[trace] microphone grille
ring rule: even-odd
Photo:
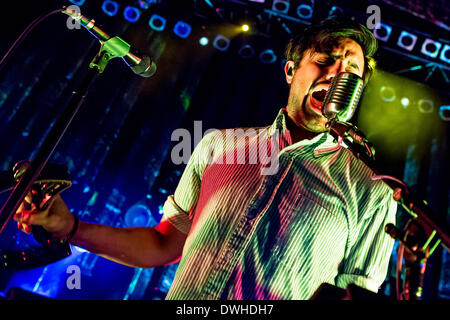
[[[322,106],[322,112],[326,118],[331,119],[336,118],[340,121],[347,121],[352,117],[355,111],[362,93],[364,83],[361,77],[356,74],[348,72],[341,72],[334,77],[325,96]]]

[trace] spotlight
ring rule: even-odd
[[[81,6],[84,4],[85,0],[70,0],[68,1],[74,4],[74,5]]]
[[[138,9],[131,6],[127,6],[124,10],[124,18],[128,21],[132,23],[134,23],[138,21],[140,17],[141,13],[142,12]]]
[[[404,109],[405,108],[409,105],[409,99],[407,97],[403,97],[401,100],[401,103]]]
[[[414,47],[417,40],[417,36],[408,32],[404,31],[402,31],[398,39],[397,45],[404,49],[409,50],[407,51],[412,51],[413,47]]]
[[[305,19],[310,19],[313,15],[313,9],[310,5],[304,4],[300,4],[297,8],[297,14],[300,18]]]
[[[182,21],[178,21],[175,25],[173,30],[176,35],[182,38],[187,38],[189,35],[191,31],[191,26],[188,24]]]
[[[230,40],[227,38],[221,35],[217,35],[213,42],[213,46],[217,49],[221,51],[223,51],[227,50],[230,44]]]
[[[242,30],[242,31],[246,32],[249,31],[250,28],[248,24],[243,24],[241,28]]]
[[[239,54],[242,58],[247,59],[253,57],[255,53],[254,49],[249,45],[247,44],[243,46],[239,49]]]
[[[102,9],[104,13],[110,16],[114,16],[116,15],[118,11],[119,5],[116,1],[105,0],[102,5]]]
[[[440,48],[442,47],[442,44],[438,42],[434,41],[430,39],[425,39],[425,41],[424,41],[421,49],[421,53],[428,56],[432,58],[436,58],[438,56]]]
[[[125,214],[124,220],[127,227],[145,227],[150,225],[153,219],[152,216],[151,212],[148,207],[142,204],[136,204],[129,208]]]
[[[450,63],[450,45],[448,45],[446,44],[442,50],[440,55],[440,59],[445,62],[448,63]]]
[[[390,102],[394,101],[396,97],[395,92],[395,90],[391,87],[382,86],[380,89],[380,94],[383,101]]]
[[[269,49],[266,49],[259,54],[259,58],[261,62],[265,64],[269,64],[274,63],[277,59],[276,55],[274,54],[273,50]]]
[[[152,29],[156,31],[160,31],[164,30],[166,23],[167,20],[163,17],[156,14],[153,14],[150,19],[149,21],[149,25]]]
[[[333,6],[330,10],[328,14],[328,18],[334,17],[338,17],[343,15],[343,10],[342,8],[337,6]]]
[[[379,41],[387,42],[389,38],[392,31],[392,27],[384,24],[383,23],[379,23],[381,24],[376,25],[373,31],[373,33],[376,39],[381,40]]]
[[[136,2],[138,3],[140,8],[144,10],[149,8],[151,4],[157,2],[154,0],[140,0]]]
[[[444,105],[440,107],[439,114],[441,118],[445,121],[450,121],[450,105]]]
[[[287,14],[289,10],[289,0],[274,0],[272,6],[272,10],[283,14]]]
[[[199,41],[200,45],[205,46],[209,43],[209,39],[206,37],[201,37]]]
[[[433,111],[434,107],[434,103],[432,100],[424,99],[420,99],[418,102],[418,107],[420,112],[423,113],[430,113]]]

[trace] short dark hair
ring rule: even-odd
[[[364,56],[364,70],[363,77],[365,84],[369,80],[375,68],[375,62],[373,56],[377,50],[377,41],[372,33],[364,26],[351,20],[343,18],[329,18],[316,25],[307,28],[301,33],[291,39],[286,47],[285,52],[286,59],[294,61],[294,68],[297,68],[306,50],[311,49],[317,52],[330,52],[337,43],[340,38],[348,38],[353,40],[361,46]]]

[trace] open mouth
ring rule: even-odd
[[[312,107],[316,109],[317,111],[321,113],[321,108],[327,92],[328,91],[324,89],[320,89],[322,90],[319,90],[312,92],[310,100],[311,102]]]
[[[315,90],[312,94],[312,97],[322,103],[324,101],[327,91],[324,89],[316,91]]]

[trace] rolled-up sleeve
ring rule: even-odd
[[[202,174],[208,162],[208,149],[214,136],[214,131],[206,135],[202,139],[195,148],[187,164],[175,191],[174,194],[169,196],[163,206],[163,216],[161,222],[166,221],[170,222],[173,226],[182,232],[188,234],[191,226],[194,212],[200,195],[201,179]]]
[[[397,203],[393,200],[391,195],[388,195],[378,208],[374,209],[374,213],[362,221],[359,230],[358,240],[351,248],[347,257],[344,261],[340,273],[335,280],[335,285],[345,289],[349,284],[353,284],[376,293],[386,277],[390,257],[393,249],[394,241],[384,230],[385,225],[389,223],[395,224],[395,217],[397,209]]]

